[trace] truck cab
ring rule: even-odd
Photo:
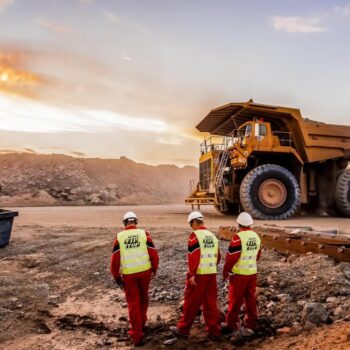
[[[263,120],[257,120],[255,121],[247,122],[241,126],[238,130],[242,130],[242,134],[244,135],[244,140],[243,144],[246,144],[257,143],[258,145],[262,143],[264,144],[268,144],[268,137],[271,136],[271,128],[270,123],[263,122]]]
[[[273,135],[271,129],[271,124],[260,119],[244,123],[241,127],[233,131],[233,144],[231,165],[236,168],[245,168],[247,165],[247,159],[253,151],[262,149],[279,145],[279,141],[278,137]]]

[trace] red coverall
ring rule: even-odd
[[[159,260],[158,255],[151,238],[150,234],[146,231],[147,241],[147,248],[151,263],[151,269],[142,272],[131,274],[123,275],[124,285],[124,290],[128,306],[129,317],[131,328],[129,332],[134,344],[137,344],[141,342],[143,337],[143,329],[147,320],[148,298],[148,291],[152,272],[154,276],[157,272]],[[118,239],[115,239],[111,261],[111,272],[115,279],[120,278],[120,249]],[[129,226],[125,229],[136,229],[136,226]]]
[[[189,270],[187,277],[184,298],[183,313],[181,318],[177,325],[178,330],[182,333],[188,335],[195,319],[201,306],[203,307],[203,314],[206,324],[206,328],[210,335],[215,336],[220,336],[219,317],[219,313],[217,305],[217,274],[197,274],[197,270],[199,265],[201,252],[199,242],[194,232],[192,232],[189,237],[188,244],[188,266]],[[189,280],[193,275],[195,278],[196,286],[190,285]],[[220,251],[218,251],[218,256],[217,263],[220,263]],[[206,230],[205,226],[198,228],[201,229]]]
[[[230,276],[229,295],[229,305],[226,320],[228,328],[232,330],[237,330],[239,327],[239,315],[242,303],[245,302],[245,310],[246,314],[244,322],[244,327],[254,330],[256,329],[257,314],[256,297],[257,275],[244,275],[234,274]],[[238,235],[234,235],[231,241],[226,257],[223,273],[224,280],[226,279],[232,271],[233,266],[238,262],[241,254],[241,241]],[[261,255],[261,248],[256,259],[259,260]],[[250,228],[241,228],[240,231],[250,230]]]

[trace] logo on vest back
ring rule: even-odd
[[[132,236],[131,236],[124,241],[125,247],[127,249],[131,248],[135,248],[140,247],[140,242],[139,237],[138,235],[134,235]]]
[[[204,249],[205,248],[213,248],[215,246],[213,237],[211,236],[205,236],[203,240]]]
[[[246,244],[246,249],[249,250],[256,250],[258,249],[257,242],[256,238],[249,238]]]

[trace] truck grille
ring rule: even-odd
[[[211,180],[211,159],[209,159],[205,161],[201,163],[200,162],[199,169],[200,186],[201,190],[209,191],[209,188]]]

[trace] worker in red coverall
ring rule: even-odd
[[[158,268],[159,258],[149,233],[143,230],[137,228],[138,219],[135,213],[129,212],[124,215],[123,223],[126,229],[118,233],[115,240],[111,260],[111,272],[118,286],[124,290],[128,306],[129,318],[131,326],[129,334],[135,346],[143,345],[144,328],[147,320],[148,298],[148,293],[151,276],[155,275]]]
[[[232,237],[226,257],[223,273],[224,281],[230,274],[229,285],[229,305],[226,318],[227,326],[226,330],[234,336],[249,336],[253,335],[256,328],[257,316],[256,294],[257,278],[257,262],[261,255],[261,242],[259,237],[250,227],[253,223],[252,217],[247,212],[242,212],[237,219],[239,227],[238,233]],[[239,315],[243,301],[245,304],[245,317],[243,327],[240,328]]]
[[[217,265],[220,260],[220,255],[217,238],[204,226],[204,220],[203,215],[199,212],[192,212],[187,219],[192,229],[188,242],[188,272],[184,296],[183,313],[180,320],[177,325],[169,328],[176,336],[185,337],[189,335],[191,327],[201,307],[209,336],[213,340],[217,340],[220,335],[219,317],[219,313],[217,305]]]

